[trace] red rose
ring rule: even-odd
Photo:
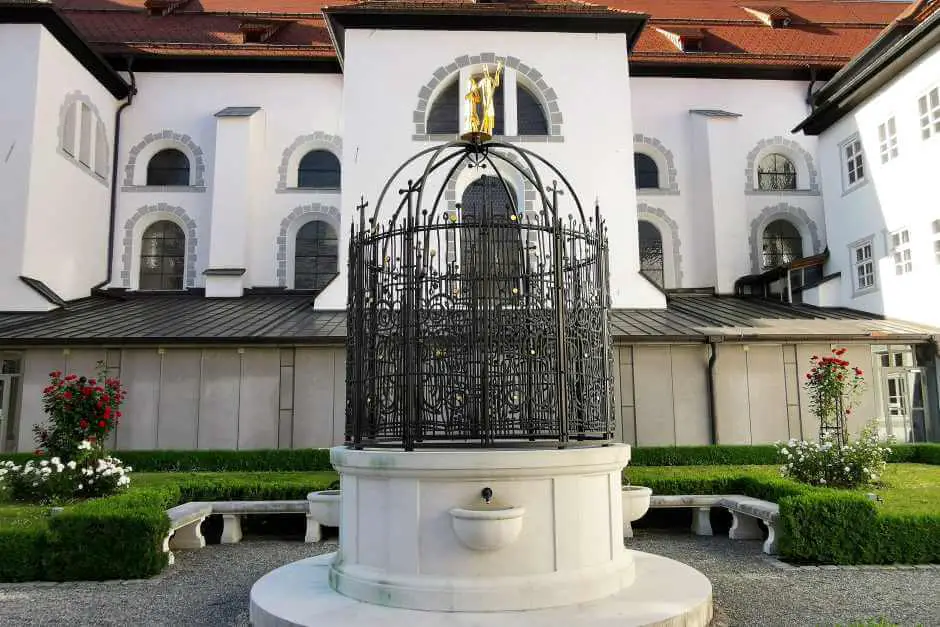
[[[77,376],[73,374],[69,374],[71,375],[67,375],[65,378],[66,381],[72,381],[78,378],[77,377]]]
[[[88,382],[90,386],[95,386],[96,384],[96,380],[94,379],[89,379]]]
[[[101,428],[102,428],[106,427],[106,422],[103,420],[102,420],[98,422],[98,426]]]
[[[110,396],[106,394],[100,399],[105,403],[110,402]]]
[[[79,424],[80,428],[85,429],[89,426],[89,423],[85,420],[84,419],[79,422]]]
[[[63,398],[66,400],[71,400],[72,398],[72,394],[70,391],[66,391],[65,393],[64,391]]]
[[[119,418],[122,417],[122,413],[121,411],[117,411],[115,416]]]
[[[110,407],[105,407],[104,412],[104,418],[106,419],[110,418],[111,412],[112,411]]]

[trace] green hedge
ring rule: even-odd
[[[31,581],[42,579],[44,572],[44,559],[48,525],[45,519],[10,519],[0,521],[0,582]]]
[[[140,472],[195,471],[259,471],[272,472],[333,470],[329,460],[329,449],[278,449],[274,450],[218,451],[118,451],[113,454]],[[630,466],[747,465],[772,465],[780,462],[774,445],[719,445],[715,446],[688,446],[632,447]],[[940,444],[901,444],[893,446],[889,461],[893,463],[919,463],[940,465]],[[11,459],[20,464],[33,456],[29,453],[0,455],[0,459]]]

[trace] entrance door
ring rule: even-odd
[[[885,412],[887,435],[893,435],[898,442],[926,442],[926,416],[924,380],[924,371],[918,368],[910,369],[888,371],[885,376]]]

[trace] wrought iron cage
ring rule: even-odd
[[[610,442],[614,431],[611,377],[612,366],[608,314],[609,301],[606,230],[597,205],[588,216],[561,172],[536,153],[504,142],[455,141],[419,152],[392,174],[368,219],[365,202],[350,237],[347,348],[346,444],[351,447],[436,448],[563,447]],[[460,203],[444,199],[464,169],[475,170]],[[399,181],[406,169],[423,165],[414,180]],[[573,212],[563,217],[558,205],[563,196]],[[521,197],[512,181],[527,189]],[[391,189],[400,194],[393,205]]]

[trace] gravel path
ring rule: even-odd
[[[681,533],[638,529],[630,547],[671,557],[702,570],[713,582],[716,604],[716,627],[731,625],[770,627],[849,624],[853,621],[882,617],[902,625],[940,626],[940,568],[900,570],[890,569],[782,570],[761,554],[759,541],[729,541],[726,536],[703,538]],[[247,625],[248,593],[253,582],[273,568],[302,558],[337,549],[335,543],[305,544],[301,542],[250,538],[238,545],[212,545],[201,551],[176,551],[177,563],[155,579],[129,582],[0,584],[0,626],[52,625],[183,626]]]

